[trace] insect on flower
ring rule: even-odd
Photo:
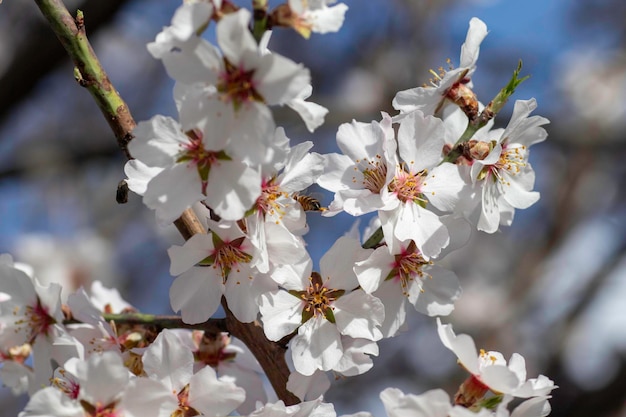
[[[299,203],[304,211],[313,211],[322,212],[327,210],[327,208],[323,207],[320,202],[319,199],[310,195],[300,194],[296,192],[291,195],[292,199],[293,198]]]

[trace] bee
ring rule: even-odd
[[[291,195],[292,199],[293,198],[300,204],[304,211],[313,211],[322,212],[327,209],[321,205],[320,201],[316,198],[308,195],[302,194],[296,192]]]

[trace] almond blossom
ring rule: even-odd
[[[393,107],[401,112],[400,119],[405,114],[419,110],[428,115],[436,114],[441,108],[445,100],[449,99],[462,107],[466,107],[468,112],[477,110],[477,101],[474,94],[469,88],[471,84],[471,76],[475,70],[481,43],[487,34],[486,24],[477,18],[471,18],[465,41],[461,48],[460,61],[459,67],[448,71],[442,69],[437,73],[431,70],[434,78],[431,82],[433,86],[418,87],[398,92],[393,100]]]
[[[323,34],[331,32],[337,32],[343,24],[345,14],[348,8],[344,3],[340,3],[331,7],[327,6],[337,0],[288,0],[287,4],[290,10],[289,17],[285,19],[289,24],[292,27],[305,38],[309,38],[311,32]]]
[[[548,395],[553,389],[557,388],[552,380],[542,375],[537,378],[527,379],[524,358],[515,352],[509,361],[508,365],[502,354],[498,352],[481,350],[478,352],[472,338],[465,334],[456,335],[449,324],[444,325],[438,317],[437,319],[438,333],[443,344],[456,355],[460,364],[472,375],[460,388],[455,399],[456,404],[471,406],[482,397],[489,390],[501,394],[507,394],[521,398],[527,398]]]
[[[314,145],[310,142],[305,142],[291,148],[284,160],[262,166],[263,180],[261,194],[253,208],[245,219],[246,233],[250,238],[252,243],[259,251],[259,261],[254,264],[259,271],[264,273],[268,272],[271,264],[275,265],[300,262],[305,260],[308,256],[304,243],[300,236],[308,230],[305,211],[297,197],[298,193],[311,186],[323,170],[323,159],[319,154],[307,152]],[[277,130],[280,134],[284,135],[282,128]],[[279,245],[279,247],[268,247],[268,245]]]
[[[222,333],[214,335],[199,331],[176,331],[177,336],[190,347],[194,356],[194,371],[196,372],[206,366],[212,367],[218,377],[233,381],[237,386],[245,390],[245,399],[237,408],[238,414],[246,414],[255,410],[257,402],[266,402],[267,398],[262,377],[262,368],[249,349],[239,340],[226,333]]]
[[[198,132],[183,132],[180,125],[174,119],[163,116],[155,116],[149,121],[140,122],[134,130],[135,139],[129,144],[129,151],[138,160],[132,160],[127,163],[125,170],[130,179],[129,188],[143,196],[143,201],[148,207],[156,210],[157,220],[164,225],[173,222],[186,209],[196,202],[204,201],[220,216],[227,220],[237,220],[243,217],[245,213],[254,203],[261,191],[261,180],[259,172],[229,155],[229,150],[225,149],[201,136]]]
[[[246,417],[336,417],[336,413],[332,404],[323,403],[321,397],[314,400],[302,402],[298,404],[286,407],[283,401],[279,401],[275,403],[268,403],[263,405]]]
[[[174,49],[186,48],[186,43],[197,41],[197,35],[198,31],[208,24],[214,11],[212,3],[208,2],[202,2],[188,3],[186,2],[177,8],[172,18],[171,25],[163,29],[156,37],[154,42],[148,43],[147,48],[151,55],[155,58],[159,59],[167,56]]]
[[[94,355],[85,361],[75,357],[64,363],[62,375],[64,379],[54,380],[54,385],[43,389],[34,394],[19,417],[55,416],[72,417],[81,417],[111,415],[122,415],[126,417],[142,417],[148,415],[158,417],[169,417],[176,408],[176,402],[172,400],[167,388],[159,382],[144,378],[131,379],[129,371],[125,368],[119,354],[114,352],[105,352],[100,355]]]
[[[323,173],[317,181],[320,186],[335,193],[334,198],[324,215],[331,216],[343,211],[355,216],[365,214],[380,209],[384,206],[383,198],[388,192],[387,187],[392,173],[389,169],[390,161],[397,148],[391,123],[391,118],[383,113],[383,120],[379,122],[373,121],[369,124],[355,121],[343,124],[339,128],[337,134],[337,144],[343,154],[334,153],[325,155],[326,165]]]
[[[545,140],[547,133],[541,126],[550,122],[541,116],[528,116],[537,107],[534,99],[516,101],[511,119],[506,129],[497,129],[487,132],[487,137],[478,143],[483,145],[486,150],[486,154],[476,157],[471,168],[471,176],[473,183],[482,185],[480,217],[478,221],[478,229],[490,233],[496,232],[500,224],[510,225],[513,219],[515,208],[521,209],[529,207],[539,199],[539,193],[531,190],[534,186],[535,174],[528,160],[529,146]]]
[[[59,354],[53,346],[54,340],[67,332],[61,324],[64,316],[61,307],[61,286],[53,283],[43,287],[35,277],[30,275],[32,268],[22,264],[14,264],[11,255],[3,254],[0,257],[0,357],[4,363],[2,373],[5,379],[3,383],[10,385],[13,390],[21,392],[27,389],[32,393],[47,382],[53,370],[50,366],[51,359],[60,360]],[[24,363],[31,354],[34,365],[34,374]]]
[[[211,136],[225,144],[229,144],[238,158],[256,163],[263,162],[275,128],[273,118],[267,105],[283,105],[298,97],[309,84],[310,75],[307,69],[280,55],[264,53],[248,30],[251,12],[241,9],[234,13],[226,15],[218,22],[216,29],[218,44],[222,53],[215,47],[201,38],[192,48],[175,49],[168,56],[163,58],[163,62],[170,76],[188,87],[177,87],[181,92],[179,109],[181,124],[185,130],[199,128],[205,138]]]
[[[218,309],[222,295],[226,297],[229,307],[237,319],[243,322],[250,322],[256,319],[258,311],[257,298],[263,293],[276,288],[276,284],[269,278],[260,274],[253,266],[253,261],[257,255],[257,251],[246,236],[234,222],[225,222],[217,223],[209,220],[210,229],[208,234],[196,234],[181,246],[172,246],[168,251],[171,261],[170,273],[177,277],[170,289],[170,301],[174,311],[181,311],[183,321],[192,324],[204,322]]]
[[[384,318],[383,306],[379,300],[357,288],[359,284],[353,269],[354,262],[364,259],[370,251],[362,249],[358,241],[344,237],[339,239],[320,261],[320,273],[312,272],[312,263],[308,262],[299,267],[285,266],[277,269],[272,276],[282,288],[262,295],[260,301],[261,318],[266,336],[271,340],[278,340],[294,331],[298,332],[291,341],[292,358],[296,370],[305,375],[311,375],[318,369],[326,371],[334,368],[345,354],[341,335],[375,341],[381,338],[382,334],[378,328]]]
[[[177,412],[181,415],[202,415],[212,417],[220,417],[227,416],[241,404],[245,397],[245,391],[241,388],[236,386],[230,378],[226,377],[218,378],[213,368],[209,366],[205,366],[194,372],[194,358],[192,352],[177,336],[173,331],[165,329],[158,335],[156,339],[145,351],[142,358],[144,371],[149,379],[158,381],[166,387],[171,396],[171,400],[179,403]]]
[[[390,236],[386,240],[391,250],[395,252],[394,244],[413,239],[417,248],[426,259],[439,254],[442,248],[446,247],[450,241],[449,232],[439,216],[433,209],[445,212],[453,211],[461,192],[465,185],[456,166],[449,163],[442,163],[445,129],[442,121],[432,116],[425,116],[419,109],[401,120],[397,135],[399,159],[395,154],[391,155],[390,164],[387,171],[391,173],[391,179],[388,184],[389,193],[383,194],[383,206],[378,212],[385,236]]]
[[[461,291],[460,284],[455,274],[437,265],[432,261],[426,261],[412,240],[395,244],[395,250],[391,251],[387,245],[379,246],[366,260],[356,263],[354,269],[363,290],[376,296],[382,301],[385,307],[385,320],[381,327],[384,337],[393,337],[405,323],[406,315],[406,301],[412,304],[416,310],[423,314],[430,316],[450,314],[454,308],[454,301],[459,298]]]
[[[405,394],[397,388],[387,388],[379,394],[388,417],[403,417],[407,416],[418,417],[543,417],[549,414],[550,408],[547,397],[538,397],[527,400],[516,407],[512,412],[508,411],[507,406],[513,397],[507,396],[498,404],[495,411],[486,408],[470,409],[450,403],[450,398],[446,392],[440,389],[433,389],[419,395]],[[351,417],[372,417],[369,413],[360,412]]]

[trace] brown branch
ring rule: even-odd
[[[34,0],[38,6],[76,66],[75,76],[80,85],[89,90],[116,137],[119,145],[127,158],[131,158],[126,145],[133,139],[132,131],[136,124],[126,104],[112,85],[86,37],[83,14],[79,11],[75,20],[70,14],[61,0]],[[223,302],[226,313],[226,326],[229,332],[244,342],[257,358],[280,399],[288,405],[296,404],[300,401],[285,388],[290,373],[284,358],[285,348],[266,339],[261,327],[251,323],[240,323]],[[174,223],[183,237],[187,239],[198,233],[206,233],[193,210],[187,209]]]

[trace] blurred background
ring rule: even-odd
[[[445,258],[444,263],[459,275],[464,291],[454,313],[443,321],[453,323],[456,333],[470,333],[482,348],[501,351],[507,358],[515,351],[526,357],[529,378],[543,372],[561,387],[553,393],[551,416],[626,416],[626,164],[620,152],[626,152],[626,3],[620,0],[594,0],[583,2],[528,0],[524,2],[489,0],[343,0],[350,7],[342,30],[338,34],[314,35],[308,42],[287,31],[275,31],[270,48],[306,65],[311,71],[314,89],[312,100],[329,108],[326,124],[312,135],[290,109],[274,109],[277,123],[284,126],[293,143],[313,139],[317,153],[336,152],[335,133],[341,123],[379,119],[381,110],[393,113],[391,101],[397,91],[421,85],[431,77],[427,69],[445,66],[448,57],[456,66],[471,16],[485,20],[490,32],[482,46],[473,84],[480,100],[486,103],[504,86],[520,59],[524,62],[522,75],[532,75],[518,89],[513,99],[537,98],[537,114],[550,118],[548,141],[532,147],[531,157],[542,199],[530,209],[517,211],[513,226],[493,235],[474,232],[468,245]],[[131,303],[146,313],[170,314],[167,246],[182,242],[174,228],[158,229],[153,213],[133,194],[126,205],[115,204],[116,185],[123,179],[124,159],[113,136],[89,94],[74,81],[71,63],[32,1],[6,0],[0,7],[0,250],[35,266],[40,277],[76,285],[96,279],[119,288]],[[173,84],[158,61],[153,60],[144,47],[169,21],[180,0],[67,1],[68,8],[84,10],[88,35],[100,60],[138,122],[159,114],[177,116],[171,94]],[[335,381],[326,398],[334,403],[339,414],[368,410],[384,417],[378,393],[390,385],[415,394],[441,386],[452,395],[465,377],[437,337],[434,320],[413,312],[409,318],[409,331],[382,343],[373,369],[362,376]],[[349,216],[322,218],[310,214],[307,242],[316,261],[355,221]],[[0,416],[16,416],[25,399],[14,399],[4,390]],[[512,108],[512,100],[497,119],[505,126]]]

